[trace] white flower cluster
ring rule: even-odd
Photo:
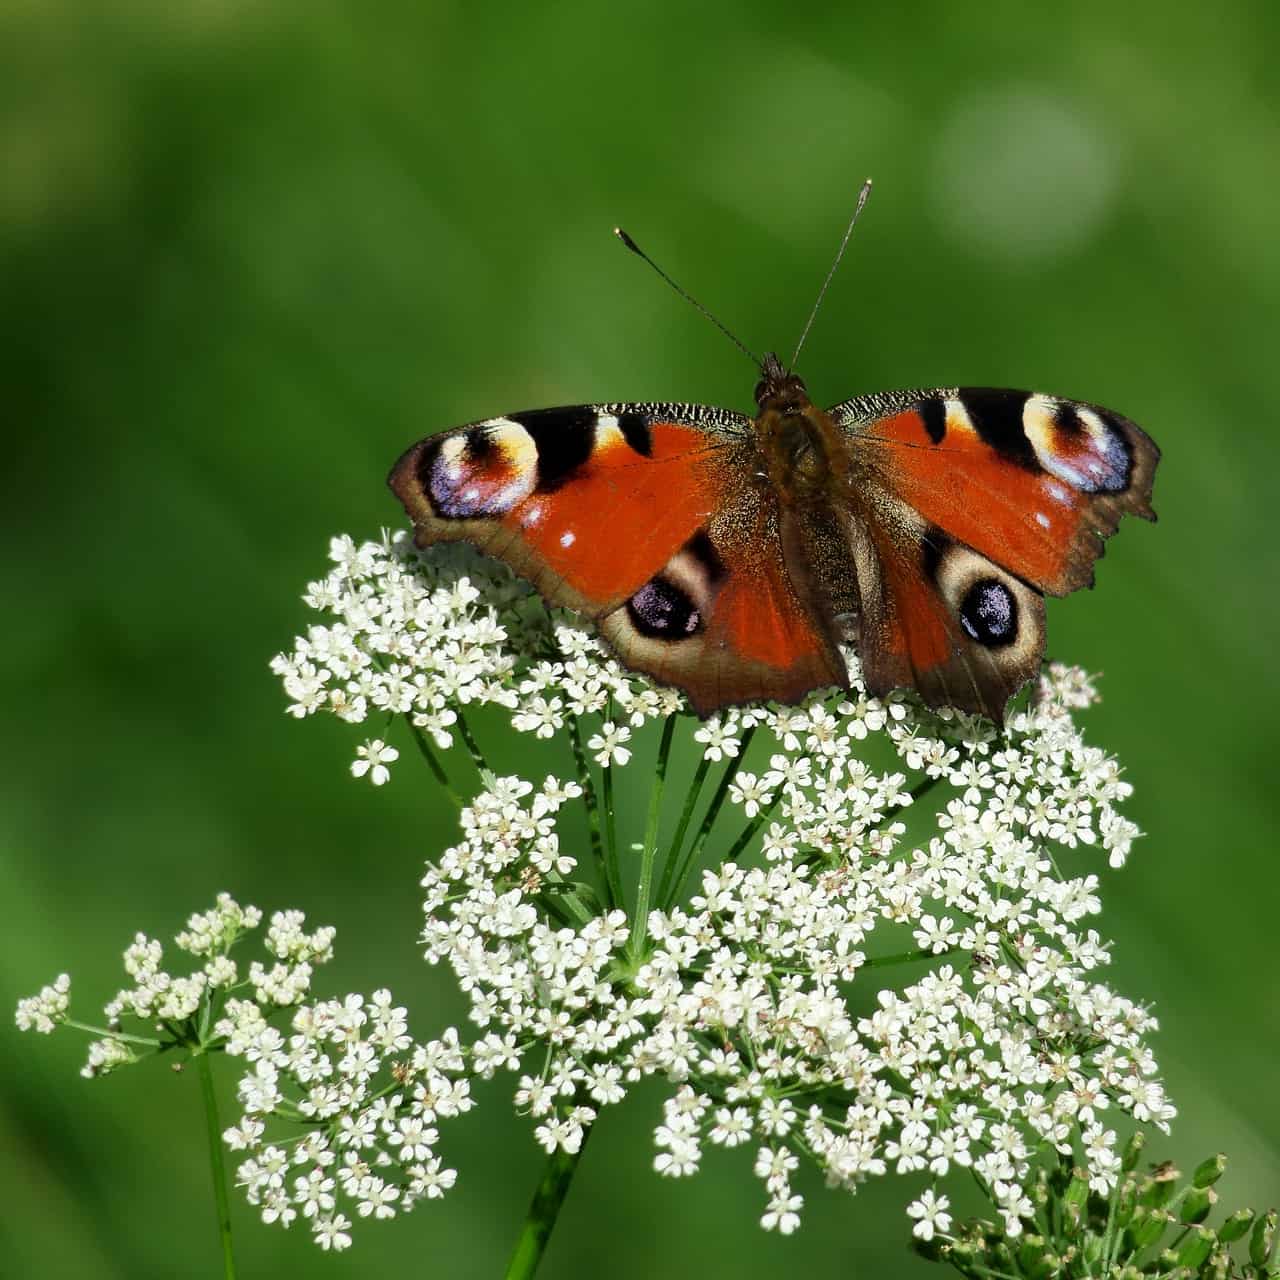
[[[613,709],[612,719],[598,728],[589,747],[599,763],[627,764],[631,731],[649,719],[671,715],[683,705],[681,695],[636,679],[614,663],[601,662],[598,643],[566,614],[552,618],[529,589],[502,567],[461,544],[436,548],[428,555],[415,551],[407,534],[402,532],[359,546],[346,536],[331,539],[332,573],[307,587],[304,603],[334,619],[329,625],[312,625],[290,653],[278,655],[271,664],[290,700],[289,713],[299,719],[325,710],[352,724],[404,715],[442,751],[452,747],[460,714],[467,706],[493,704],[510,709],[515,729],[546,740],[564,729],[569,718]],[[381,786],[400,753],[377,738],[359,744],[351,772]]]
[[[1026,1188],[1037,1158],[1071,1152],[1101,1192],[1114,1186],[1119,1166],[1110,1112],[1165,1126],[1172,1115],[1145,1038],[1155,1019],[1096,979],[1109,954],[1088,920],[1100,911],[1091,847],[1121,866],[1138,830],[1114,808],[1130,791],[1113,759],[1083,741],[1071,713],[1096,697],[1083,673],[1054,665],[1000,734],[982,718],[925,710],[912,696],[868,697],[850,656],[852,690],[794,706],[729,711],[695,730],[704,768],[723,761],[723,809],[743,832],[727,861],[699,868],[698,892],[684,897],[679,872],[663,883],[638,926],[607,876],[597,822],[590,855],[565,850],[558,824],[566,809],[593,805],[596,789],[584,759],[574,784],[531,764],[526,777],[492,777],[462,814],[462,839],[426,870],[426,958],[448,964],[473,1005],[472,1073],[520,1072],[514,1102],[535,1119],[538,1142],[573,1153],[598,1112],[647,1076],[672,1084],[655,1137],[657,1172],[682,1177],[698,1170],[705,1147],[750,1145],[768,1198],[762,1226],[790,1233],[803,1206],[791,1180],[801,1158],[817,1161],[831,1185],[848,1189],[885,1172],[940,1178],[957,1166],[977,1175],[1014,1235],[1034,1213]],[[467,703],[500,704],[535,745],[564,731],[587,743],[607,785],[652,782],[651,762],[638,752],[634,730],[679,712],[683,699],[619,668],[584,629],[547,612],[505,570],[457,549],[416,553],[402,534],[377,544],[334,540],[335,571],[308,590],[307,602],[332,616],[274,662],[298,717],[325,708],[350,721],[403,714],[445,751]],[[948,1200],[930,1190],[909,1207],[923,1239],[949,1230]],[[681,866],[681,849],[659,843],[665,867]],[[380,739],[362,757],[387,762]]]
[[[269,963],[252,960],[244,977],[228,952],[262,923],[262,912],[223,893],[210,911],[192,915],[174,944],[203,963],[196,973],[178,977],[162,969],[163,947],[140,933],[124,953],[124,967],[135,983],[107,1004],[108,1034],[91,1045],[83,1075],[96,1076],[160,1052],[225,1053],[246,1063],[237,1089],[243,1115],[222,1137],[231,1149],[247,1153],[236,1178],[265,1221],[287,1227],[301,1217],[323,1249],[341,1250],[351,1244],[349,1208],[359,1217],[389,1218],[408,1211],[419,1200],[440,1198],[457,1176],[435,1155],[438,1122],[471,1109],[468,1054],[451,1028],[440,1038],[419,1045],[408,1034],[406,1014],[387,990],[306,1004],[315,967],[332,959],[335,930],[327,926],[308,932],[301,911],[275,912],[262,939]],[[37,995],[18,1001],[18,1028],[48,1033],[63,1024],[96,1031],[68,1018],[69,978],[64,973]],[[151,1037],[122,1030],[125,1018],[138,1019]],[[274,1024],[288,1015],[286,1031]]]
[[[51,1034],[56,1028],[67,1020],[70,1001],[70,976],[64,972],[58,976],[53,983],[43,987],[37,995],[19,999],[14,1020],[21,1031],[33,1030],[42,1034]]]
[[[302,1006],[294,1013],[287,1036],[270,1023],[261,1003],[231,1000],[216,1028],[230,1055],[243,1057],[250,1068],[238,1083],[243,1116],[223,1137],[231,1148],[249,1153],[235,1175],[250,1203],[260,1208],[262,1221],[288,1227],[301,1216],[322,1248],[340,1250],[350,1246],[352,1221],[342,1209],[349,1208],[359,1217],[382,1220],[406,1213],[420,1200],[440,1198],[457,1177],[436,1155],[437,1121],[459,1115],[472,1107],[464,1053],[453,1030],[425,1044],[416,1044],[408,1034],[406,1010],[393,1004],[389,991],[379,990],[366,999],[358,994]],[[273,1116],[288,1121],[294,1137],[267,1136],[267,1123]]]

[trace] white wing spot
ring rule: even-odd
[[[966,407],[960,399],[956,398],[945,399],[945,425],[947,433],[962,433],[975,434],[975,429]]]
[[[619,418],[615,415],[602,413],[597,416],[594,438],[595,448],[601,449],[616,445],[625,444],[625,438],[619,425]]]

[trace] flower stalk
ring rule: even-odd
[[[536,1188],[523,1226],[505,1273],[505,1280],[527,1280],[535,1275],[565,1200],[591,1130],[586,1128],[576,1151],[571,1152],[559,1149],[548,1155],[541,1178]]]
[[[223,1152],[222,1128],[219,1119],[210,1055],[206,1050],[198,1049],[193,1055],[200,1082],[205,1119],[210,1167],[219,1239],[222,1256],[224,1280],[236,1280],[237,1273],[232,1240],[232,1227]]]

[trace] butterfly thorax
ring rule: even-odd
[[[753,424],[769,481],[785,503],[810,503],[831,491],[833,484],[846,477],[848,450],[831,416],[811,403],[803,380],[783,368],[776,356],[768,354],[762,366],[762,378],[755,391],[760,411]]]

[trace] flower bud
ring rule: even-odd
[[[1046,1251],[1046,1243],[1043,1236],[1028,1234],[1020,1238],[1017,1245],[1016,1258],[1019,1271],[1026,1275],[1042,1276],[1047,1273],[1038,1268],[1043,1259]]]
[[[1216,1237],[1213,1231],[1202,1226],[1196,1226],[1179,1247],[1176,1254],[1177,1265],[1195,1271],[1207,1260],[1216,1243]]]
[[[1152,1209],[1142,1204],[1135,1210],[1128,1229],[1129,1251],[1135,1253],[1143,1251],[1155,1244],[1160,1238],[1172,1221],[1171,1215],[1160,1209]]]
[[[1122,1157],[1122,1170],[1127,1173],[1132,1171],[1136,1167],[1145,1144],[1145,1134],[1144,1130],[1138,1130],[1131,1137],[1125,1147]]]
[[[1252,1210],[1242,1208],[1226,1218],[1218,1229],[1219,1240],[1226,1245],[1242,1238],[1248,1231],[1254,1220],[1254,1214]]]
[[[1117,1194],[1117,1200],[1115,1220],[1118,1227],[1122,1229],[1132,1219],[1137,1203],[1137,1181],[1131,1177],[1126,1177],[1122,1183]]]
[[[1073,1230],[1079,1227],[1088,1198],[1089,1190],[1087,1178],[1081,1169],[1076,1168],[1073,1173],[1062,1198],[1064,1212]]]
[[[1190,1188],[1184,1193],[1178,1219],[1185,1224],[1197,1224],[1203,1222],[1217,1200],[1217,1193],[1210,1187],[1197,1185]]]
[[[1198,1188],[1209,1187],[1220,1179],[1226,1167],[1227,1159],[1224,1154],[1220,1153],[1201,1163],[1196,1169],[1192,1177],[1193,1185]]]
[[[1270,1261],[1274,1249],[1277,1224],[1277,1212],[1273,1210],[1256,1220],[1250,1240],[1249,1251],[1250,1259],[1254,1266],[1260,1268],[1265,1267]]]
[[[1151,1173],[1142,1183],[1139,1193],[1140,1202],[1154,1208],[1163,1207],[1171,1200],[1176,1190],[1176,1184],[1180,1174],[1173,1162],[1165,1162],[1153,1168]]]

